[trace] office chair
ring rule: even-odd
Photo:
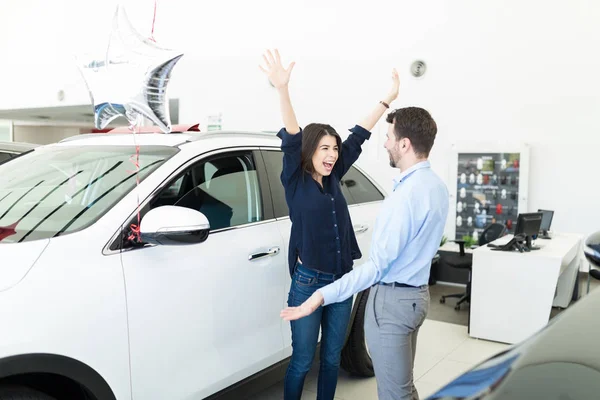
[[[453,240],[460,245],[460,250],[459,254],[445,255],[441,258],[449,265],[454,268],[464,269],[468,269],[469,272],[466,292],[441,296],[440,303],[444,304],[447,298],[460,298],[455,306],[455,310],[460,310],[460,305],[465,302],[470,302],[471,286],[472,254],[465,253],[465,240]],[[503,236],[506,232],[506,226],[503,224],[497,223],[493,223],[484,230],[479,239],[478,245],[481,246],[485,245]]]
[[[600,271],[591,267],[600,268],[600,231],[597,232],[592,234],[585,240],[584,247],[584,253],[586,257],[590,264],[587,283],[587,293],[589,293],[590,285],[590,281],[591,277],[600,280]]]

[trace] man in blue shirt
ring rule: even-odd
[[[309,315],[322,305],[340,302],[371,286],[365,317],[365,334],[373,363],[377,382],[379,399],[419,399],[412,375],[418,331],[426,317],[429,306],[429,293],[428,284],[431,261],[438,249],[443,233],[448,213],[449,197],[446,185],[431,169],[428,157],[437,133],[437,126],[430,114],[422,108],[409,107],[393,111],[386,117],[389,125],[385,147],[389,154],[391,167],[401,169],[401,174],[395,181],[393,192],[385,199],[375,225],[369,260],[340,279],[318,290],[302,306],[285,308],[281,314],[285,320],[294,320]]]

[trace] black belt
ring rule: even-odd
[[[423,286],[415,286],[402,283],[394,282],[389,283],[385,282],[379,282],[380,285],[395,287],[415,288],[420,288]]]

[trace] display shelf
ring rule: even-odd
[[[529,155],[529,149],[525,144],[512,148],[504,148],[498,145],[470,144],[468,145],[453,145],[453,154],[451,158],[450,200],[449,224],[451,228],[448,236],[460,239],[465,236],[470,236],[477,240],[479,236],[488,225],[494,222],[499,222],[505,224],[509,233],[513,233],[515,228],[518,214],[527,210],[527,194]]]

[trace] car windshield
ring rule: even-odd
[[[55,146],[40,149],[0,166],[0,243],[12,243],[29,241],[54,237],[74,232],[88,227],[103,215],[136,186],[135,146],[85,146],[81,147],[61,146]],[[157,168],[166,160],[174,155],[179,149],[165,146],[141,146],[139,156],[139,178],[140,182]]]

